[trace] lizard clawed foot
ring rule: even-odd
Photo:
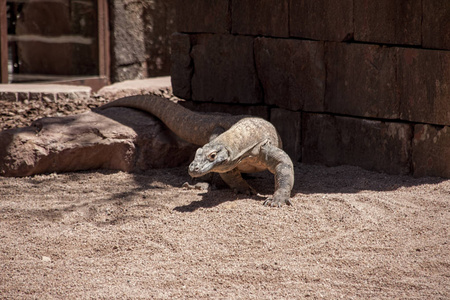
[[[290,199],[289,195],[282,195],[286,193],[284,193],[279,191],[276,191],[273,197],[270,197],[265,200],[263,204],[265,206],[277,207],[281,207],[284,204],[291,206],[293,205]]]
[[[277,207],[281,207],[284,204],[291,206],[292,205],[292,201],[291,203],[290,199],[278,200],[276,200],[272,198],[269,198],[265,200],[263,204],[265,206]]]
[[[248,195],[248,196],[255,195],[257,194],[256,190],[254,190],[251,186],[247,185],[248,186],[243,186],[233,187],[233,191],[237,194],[241,194]]]

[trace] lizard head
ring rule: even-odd
[[[229,161],[229,152],[226,147],[220,144],[214,144],[208,143],[202,147],[197,150],[194,159],[189,166],[189,172],[190,176],[195,177],[199,177],[204,175],[210,172],[216,172],[220,173],[229,171],[229,167],[227,162]]]

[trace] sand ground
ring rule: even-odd
[[[163,169],[137,174],[109,171],[94,171],[60,174],[39,175],[25,178],[0,178],[0,299],[137,299],[354,299],[450,299],[450,180],[388,175],[345,166],[329,168],[321,166],[296,165],[296,182],[293,192],[293,206],[271,208],[262,206],[263,198],[273,192],[273,176],[268,173],[256,174],[248,180],[263,195],[251,197],[233,194],[228,188],[207,191],[182,189],[182,184],[189,179],[186,168]]]

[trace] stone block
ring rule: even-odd
[[[232,7],[231,11],[232,19],[232,33],[237,34],[257,35],[283,37],[289,37],[289,0],[262,0],[258,1],[246,0],[240,0],[238,1],[232,1]]]
[[[121,0],[114,0],[109,1],[110,11],[110,21],[111,25],[114,29],[111,33],[111,47],[113,71],[115,67],[119,66],[135,64],[146,60],[146,53],[144,29],[143,10],[143,4],[138,2],[127,3]],[[128,80],[132,78],[124,78]]]
[[[299,101],[291,103],[292,100],[298,100],[296,99],[291,99],[289,90],[291,82],[290,81],[291,76],[290,73],[293,67],[291,58],[292,50],[290,46],[293,42],[293,40],[261,38],[256,38],[254,43],[255,61],[257,73],[264,93],[264,103],[270,105],[276,105],[285,108],[289,108],[293,110],[297,110],[303,108],[303,103]]]
[[[29,100],[34,101],[41,101],[42,99],[42,93],[36,92],[30,92],[30,95]],[[85,97],[86,95],[88,99],[90,93],[87,95],[83,93],[73,93],[69,95],[72,96],[78,95],[82,98],[87,98]]]
[[[353,36],[353,0],[343,0],[339,1],[325,0],[290,0],[290,36],[319,40],[332,41],[342,41],[351,39]]]
[[[303,117],[302,134],[302,162],[307,163],[318,163],[330,166],[343,165],[354,165],[370,170],[380,171],[392,174],[407,174],[411,172],[410,160],[412,132],[412,126],[408,124],[376,121],[347,117],[342,117],[323,114],[313,114],[305,113]]]
[[[120,66],[122,65],[117,65],[112,69],[111,76],[111,82],[119,82],[127,80],[138,79],[142,79],[147,78],[147,71],[146,62],[137,62],[137,63],[126,65]]]
[[[57,100],[57,95],[60,94],[66,95],[58,98],[83,99],[90,98],[92,89],[87,86],[80,86],[57,84],[4,84],[0,86],[0,99],[5,100],[17,101],[32,100],[40,101],[44,97],[48,100],[54,101]]]
[[[253,104],[262,102],[262,93],[256,73],[253,52],[253,38],[246,36],[238,36],[219,34],[214,35],[204,34],[196,36],[191,52],[191,56],[193,60],[193,69],[194,71],[191,83],[193,100],[229,103]]]
[[[192,60],[190,56],[191,47],[191,43],[189,35],[185,34],[175,33],[171,37],[171,48],[172,54],[171,59],[172,63],[171,68],[171,77],[173,92],[175,96],[185,99],[191,99],[191,82],[193,70],[193,65]]]
[[[422,1],[423,11],[422,34],[422,45],[426,48],[433,48],[450,50],[450,6],[448,0],[435,0],[431,1]]]
[[[269,105],[275,105],[279,107],[296,111],[302,109],[310,111],[322,111],[325,91],[325,82],[324,47],[322,42],[305,41],[285,39],[257,38],[255,41],[255,56],[257,73],[261,82],[264,93],[264,102]]]
[[[177,103],[193,111],[209,113],[225,113],[233,115],[246,115],[259,117],[269,121],[269,109],[267,106],[253,105],[238,105],[219,103],[204,102],[192,101],[181,101]]]
[[[69,99],[70,95],[68,93],[62,92],[58,92],[60,93],[56,93],[55,96],[56,101],[59,102],[67,101]]]
[[[11,91],[4,91],[0,90],[0,100],[13,101],[18,101],[18,96],[17,92]],[[0,85],[0,89],[3,86],[7,86],[5,85]]]
[[[287,110],[276,108],[272,109],[271,108],[270,121],[276,128],[281,137],[283,144],[283,148],[285,151],[291,158],[293,162],[299,161],[301,157],[301,112],[294,112]]]
[[[170,75],[171,63],[171,46],[170,35],[177,30],[175,22],[176,11],[175,0],[154,0],[152,1],[145,1],[146,5],[143,6],[143,18],[145,26],[144,34],[146,50],[147,71],[149,77],[166,76]]]
[[[446,178],[450,178],[450,126],[435,126],[424,124],[416,124],[414,130],[414,137],[412,145],[412,159],[414,175],[419,177],[424,176],[437,176]]]
[[[354,38],[358,41],[364,41],[374,43],[399,44],[406,45],[421,45],[421,40],[422,4],[422,0],[412,0],[408,1],[398,0],[381,0],[377,1],[367,0],[354,0]]]
[[[404,120],[427,123],[445,125],[450,125],[450,51],[416,49],[410,48],[398,48],[398,71],[399,93],[401,101],[400,110],[400,118]]]
[[[111,81],[116,82],[133,79],[138,79],[158,76],[169,75],[170,71],[170,34],[175,31],[175,0],[153,1],[132,1],[112,0],[108,2],[110,16],[109,21],[110,25]]]
[[[56,102],[57,98],[57,93],[51,92],[46,92],[42,93],[42,100],[48,102]]]
[[[334,166],[340,163],[339,159],[338,138],[337,136],[338,132],[336,117],[324,114],[319,114],[303,113],[302,118],[302,139],[301,143],[302,147],[302,162],[312,164],[324,164],[328,166]]]
[[[188,33],[230,33],[231,21],[230,10],[229,5],[230,1],[226,0],[216,0],[212,1],[208,0],[191,0],[187,1],[183,0],[176,0],[176,17],[177,31]]]
[[[17,99],[18,101],[22,101],[29,100],[29,92],[25,91],[19,91],[17,94]]]
[[[396,53],[394,48],[389,48],[376,45],[359,44],[327,43],[326,48],[325,60],[327,71],[327,84],[325,96],[325,110],[329,112],[350,115],[377,118],[395,119],[399,117],[399,100],[396,91]]]

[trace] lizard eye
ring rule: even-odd
[[[208,158],[210,161],[214,161],[216,159],[217,153],[215,152],[213,152],[209,154],[208,157]]]

